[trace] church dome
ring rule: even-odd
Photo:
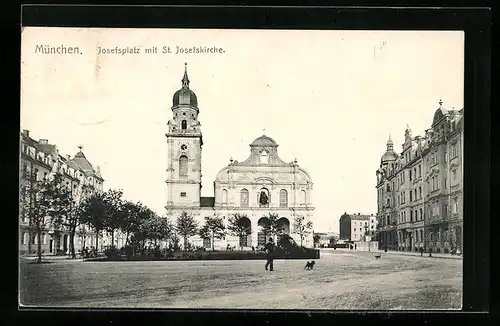
[[[275,140],[265,135],[262,135],[254,140],[251,144],[250,146],[253,147],[277,147],[278,145]]]
[[[386,145],[387,149],[386,151],[381,158],[381,163],[389,162],[391,161],[395,161],[397,158],[397,154],[394,152],[393,147],[394,144],[392,140],[390,134]]]
[[[391,161],[395,161],[397,158],[397,154],[393,151],[387,151],[386,154],[385,152],[381,158],[381,162],[383,163]]]
[[[176,107],[180,105],[187,105],[198,108],[197,107],[198,103],[196,94],[191,90],[188,88],[184,88],[184,87],[174,93],[173,100],[173,107]]]
[[[182,88],[175,92],[172,100],[173,106],[172,104],[172,109],[173,109],[181,105],[185,105],[193,107],[198,108],[197,96],[189,87],[189,83],[190,83],[187,72],[187,62],[185,65],[185,72],[182,81]]]

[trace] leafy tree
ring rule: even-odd
[[[64,184],[62,176],[56,174],[39,181],[35,179],[30,182],[29,191],[31,198],[29,203],[30,211],[30,223],[37,238],[37,262],[40,263],[42,259],[42,251],[41,249],[42,241],[41,237],[43,232],[49,227],[53,227],[57,218],[65,213],[65,209],[69,204],[71,198]]]
[[[300,237],[300,246],[303,247],[303,240],[312,232],[312,228],[313,226],[312,221],[305,222],[305,218],[301,215],[298,215],[294,217],[293,226],[293,230],[292,232],[296,234]]]
[[[279,218],[279,215],[274,213],[270,213],[266,216],[262,216],[264,217],[264,223],[261,227],[262,231],[266,236],[266,238],[269,234],[271,236],[275,236],[283,234],[284,228],[284,226],[278,222]]]
[[[98,240],[101,233],[105,228],[105,221],[107,212],[106,203],[105,193],[93,193],[82,202],[80,210],[80,216],[82,224],[87,224],[93,228],[96,236],[96,250],[98,247]]]
[[[188,212],[183,211],[179,217],[177,218],[176,225],[176,230],[179,235],[183,237],[184,247],[185,249],[187,245],[187,240],[188,238],[197,234],[198,224],[197,222],[192,215],[187,213]]]
[[[154,241],[155,245],[160,241],[166,240],[170,238],[172,234],[173,228],[170,222],[167,218],[156,215],[158,214],[153,214],[150,218],[146,219],[141,225],[140,228],[141,232],[144,236],[144,238]]]
[[[69,247],[71,254],[72,258],[75,259],[76,255],[74,242],[75,236],[77,232],[77,228],[80,224],[81,208],[80,206],[83,201],[91,192],[90,187],[82,185],[78,188],[74,190],[70,188],[68,189],[69,195],[71,199],[68,203],[68,205],[65,209],[64,216],[60,216],[58,220],[58,224],[64,226],[68,230],[69,234],[69,241],[70,239]],[[80,233],[84,232],[86,231],[81,230]]]
[[[114,239],[115,231],[121,227],[125,218],[124,212],[122,208],[123,202],[122,198],[123,194],[122,190],[110,189],[104,193],[104,201],[105,217],[103,225],[105,231],[111,234],[111,241],[113,247],[114,245]]]
[[[132,235],[138,232],[139,228],[142,223],[144,218],[147,217],[146,215],[141,213],[145,208],[140,202],[136,203],[130,201],[126,201],[122,204],[121,209],[123,214],[123,218],[121,222],[120,229],[122,232],[126,233],[126,244],[128,244],[130,239],[130,235]]]
[[[215,215],[213,216],[209,216],[205,218],[205,224],[201,227],[199,231],[199,235],[203,238],[210,238],[211,242],[211,249],[214,250],[215,239],[222,239],[226,234],[226,230],[223,219],[223,218]]]
[[[247,223],[248,221],[248,217],[244,214],[236,213],[234,214],[228,218],[228,222],[227,229],[229,233],[233,236],[238,237],[238,238],[245,237],[251,234],[251,225]]]

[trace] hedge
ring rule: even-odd
[[[257,251],[210,251],[170,252],[163,251],[159,252],[151,252],[144,254],[137,254],[128,256],[114,252],[110,252],[105,258],[89,259],[85,259],[85,261],[152,261],[175,260],[263,260],[267,259],[267,255],[265,252]],[[297,248],[289,251],[277,250],[274,255],[274,259],[320,259],[320,252],[318,249],[302,248]]]

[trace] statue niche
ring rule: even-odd
[[[261,189],[259,196],[259,201],[260,207],[268,207],[269,205],[269,194],[268,190],[264,188],[265,189]]]

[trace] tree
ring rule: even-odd
[[[187,240],[188,238],[197,234],[198,225],[196,221],[191,214],[186,213],[188,212],[183,211],[179,217],[177,218],[176,225],[176,230],[179,235],[183,237],[184,248],[186,248],[187,244]]]
[[[248,217],[244,214],[236,213],[234,214],[228,218],[228,222],[227,229],[229,233],[233,236],[240,238],[245,237],[251,234],[251,225],[247,223],[248,219]],[[241,243],[240,241],[240,248],[242,248]]]
[[[111,243],[114,247],[114,239],[115,231],[121,227],[125,218],[124,212],[122,208],[123,202],[122,198],[123,194],[122,190],[109,189],[108,191],[104,193],[104,201],[105,217],[103,225],[106,232],[111,233]]]
[[[103,193],[93,193],[82,202],[80,209],[80,219],[83,224],[87,224],[93,228],[96,236],[96,250],[98,247],[98,240],[100,233],[104,230],[105,226],[106,212],[107,214],[105,194]]]
[[[223,218],[215,215],[213,216],[209,216],[205,218],[205,224],[201,227],[199,231],[199,235],[203,238],[210,238],[211,242],[211,249],[214,250],[215,239],[222,239],[226,234],[226,230],[223,219]]]
[[[150,218],[146,220],[141,224],[140,229],[145,239],[152,240],[156,245],[158,241],[166,240],[171,238],[172,234],[173,228],[168,218],[159,216],[157,214],[153,214]]]
[[[146,217],[146,215],[141,213],[144,209],[143,205],[139,202],[135,203],[130,201],[126,201],[122,204],[121,208],[123,216],[120,227],[119,227],[122,232],[126,233],[126,244],[130,243],[129,242],[130,236],[138,232],[139,228],[143,221],[143,217]]]
[[[66,209],[69,205],[71,198],[63,182],[62,175],[54,174],[40,181],[32,181],[30,187],[30,193],[32,197],[29,204],[30,206],[30,222],[37,238],[37,262],[41,264],[42,256],[42,252],[41,248],[42,240],[42,232],[46,230],[47,226],[53,227],[59,216],[64,214]]]
[[[303,247],[303,240],[312,232],[312,228],[313,226],[312,221],[305,222],[305,217],[301,215],[298,215],[294,217],[293,226],[293,233],[298,235],[300,238],[300,246]]]
[[[264,218],[264,223],[261,227],[263,232],[266,236],[270,235],[271,236],[275,236],[280,235],[283,233],[284,229],[283,225],[278,222],[279,218],[279,215],[274,213],[269,213],[268,216],[263,216]]]
[[[58,224],[64,226],[68,230],[69,234],[69,241],[70,239],[69,247],[71,255],[74,260],[76,256],[74,241],[77,232],[77,228],[80,224],[81,210],[80,206],[83,201],[90,193],[90,188],[82,184],[78,189],[74,190],[72,189],[68,189],[71,200],[69,201],[68,205],[65,209],[64,216],[60,216],[58,220]],[[82,236],[86,236],[83,225],[79,232]]]

